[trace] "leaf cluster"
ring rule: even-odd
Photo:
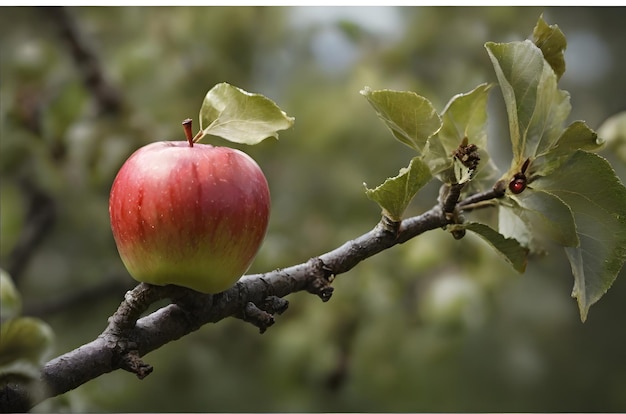
[[[457,210],[448,229],[456,237],[461,238],[465,230],[473,231],[486,240],[519,271],[524,271],[528,253],[542,251],[546,241],[557,243],[565,248],[575,280],[572,296],[578,300],[581,319],[585,321],[590,306],[598,300],[612,284],[626,259],[626,190],[606,159],[591,152],[601,148],[604,142],[581,120],[564,126],[571,109],[569,93],[558,88],[558,81],[565,70],[564,52],[567,40],[557,25],[549,25],[540,17],[529,40],[506,43],[486,42],[485,47],[493,65],[506,108],[513,154],[510,168],[495,182],[497,171],[487,152],[487,98],[492,85],[485,83],[466,93],[454,96],[439,114],[429,100],[411,91],[373,90],[366,88],[361,91],[395,138],[417,152],[408,167],[400,169],[399,174],[373,189],[366,189],[367,196],[379,204],[385,216],[398,222],[414,196],[434,177],[446,188],[460,187],[466,195],[483,189],[491,182],[493,190],[491,205],[499,208],[499,224],[497,230],[480,223],[464,223]],[[479,162],[471,162],[463,155],[469,145],[477,149]],[[479,204],[465,203],[463,210],[478,208]],[[511,183],[515,178],[522,180],[515,189]],[[480,197],[483,203],[490,197]]]

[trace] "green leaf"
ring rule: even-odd
[[[516,209],[517,203],[507,198],[502,201],[499,205],[498,212],[498,230],[505,238],[512,238],[518,241],[523,246],[527,247],[532,253],[537,251],[536,245],[533,242],[533,235],[527,223],[521,219],[519,213]]]
[[[609,163],[603,158],[595,154],[579,150],[563,163],[558,170],[548,176],[539,178],[532,186],[553,194],[565,202],[572,210],[580,243],[579,247],[569,247],[565,249],[570,262],[575,281],[572,296],[577,298],[581,317],[584,322],[591,305],[598,301],[612,284],[626,259],[626,189],[618,179]]]
[[[392,178],[388,178],[385,182],[374,189],[368,189],[366,186],[366,194],[368,198],[378,203],[383,210],[383,214],[395,221],[401,221],[403,213],[417,192],[432,178],[428,166],[416,156],[411,161],[408,167],[401,169],[398,176]]]
[[[564,51],[567,45],[565,36],[556,24],[554,25],[548,25],[543,19],[541,15],[533,31],[533,41],[541,50],[545,59],[550,65],[554,71],[557,77],[557,81],[559,80],[565,71],[565,66]]]
[[[467,93],[454,96],[446,106],[441,116],[442,120],[442,126],[438,133],[428,140],[428,146],[425,152],[425,158],[433,174],[438,176],[441,181],[451,183],[447,177],[451,177],[450,170],[453,165],[452,153],[466,137],[469,143],[476,145],[479,150],[481,161],[477,170],[488,164],[487,141],[487,99],[491,85],[484,83]]]
[[[600,149],[604,145],[604,141],[600,139],[596,133],[592,130],[582,121],[575,121],[565,129],[553,147],[547,153],[539,155],[539,158],[533,162],[533,167],[538,175],[548,175],[558,168],[563,162],[577,150],[581,150],[592,151]]]
[[[458,158],[454,157],[453,159],[453,163],[452,167],[454,180],[448,183],[449,184],[453,183],[460,184],[464,184],[470,181],[474,174],[474,169],[468,167],[461,162]]]
[[[557,78],[551,66],[544,58],[542,51],[528,39],[523,42],[501,43],[489,42],[485,45],[493,64],[503,94],[508,116],[513,155],[512,169],[517,170],[527,158],[534,158],[536,154],[545,153],[552,147],[561,135],[564,122],[571,110],[568,93],[557,88]]]
[[[604,142],[593,130],[588,127],[584,121],[575,121],[562,133],[553,149],[551,149],[547,154],[561,155],[566,154],[570,155],[576,150],[594,151],[599,149],[603,146]]]
[[[44,322],[38,319],[30,317],[21,317],[5,321],[0,327],[0,369],[18,360],[24,360],[37,365],[41,364],[51,350],[53,339],[53,333],[50,327]]]
[[[524,247],[516,240],[512,238],[507,238],[487,225],[480,223],[473,222],[464,224],[465,228],[477,234],[486,241],[507,261],[512,265],[514,269],[521,273],[525,271],[528,253],[528,249]]]
[[[542,238],[546,238],[565,246],[574,247],[579,245],[579,240],[576,231],[576,227],[572,213],[569,207],[559,198],[553,194],[543,191],[535,190],[528,188],[520,194],[511,197],[516,201],[517,207],[512,207],[516,214],[527,224],[534,234],[534,239]]]
[[[274,102],[263,95],[250,93],[226,83],[220,83],[215,86],[206,94],[200,112],[200,127],[204,135],[210,134],[221,137],[232,142],[251,145],[256,144],[270,137],[278,138],[278,131],[290,128],[294,123],[295,119],[288,116]]]
[[[414,149],[421,155],[428,139],[436,133],[441,127],[441,119],[430,101],[414,92],[406,91],[378,90],[374,91],[367,87],[360,92],[368,101],[393,134],[396,139]]]
[[[0,268],[0,317],[2,321],[17,317],[21,312],[21,299],[20,295],[12,281],[8,273],[4,270]]]

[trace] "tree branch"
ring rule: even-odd
[[[249,321],[263,331],[274,323],[273,314],[282,312],[287,309],[288,302],[281,298],[295,292],[306,291],[317,295],[326,302],[332,294],[331,284],[335,277],[350,270],[362,261],[395,245],[403,243],[427,231],[445,227],[451,220],[442,207],[450,204],[449,196],[454,198],[454,204],[458,203],[459,192],[449,190],[448,197],[421,215],[394,222],[385,217],[371,230],[333,250],[297,265],[265,273],[245,276],[230,289],[214,295],[202,294],[193,290],[173,285],[157,286],[141,283],[126,294],[118,309],[109,319],[107,328],[95,340],[50,361],[43,367],[38,389],[44,388],[45,392],[33,393],[22,387],[8,385],[0,390],[0,411],[16,411],[26,407],[31,408],[46,399],[69,391],[101,375],[120,368],[135,373],[139,378],[143,378],[153,370],[140,357],[209,323],[215,323],[230,316]],[[151,304],[165,298],[170,298],[172,303],[146,316],[141,317]],[[483,200],[496,197],[498,193],[492,191],[472,197]]]
[[[458,208],[464,211],[469,211],[479,207],[485,202],[491,202],[492,200],[504,197],[506,190],[506,184],[502,181],[498,181],[491,190],[479,193],[477,193],[467,197],[463,200],[458,203]]]
[[[27,179],[23,179],[21,183],[21,188],[28,199],[28,208],[26,224],[7,260],[5,268],[15,282],[19,284],[23,271],[36,248],[44,238],[55,222],[56,216],[56,206],[54,200],[46,193],[38,188]]]
[[[45,7],[41,10],[45,15],[46,19],[51,19],[59,28],[60,36],[67,44],[78,69],[82,77],[85,87],[93,94],[98,106],[99,112],[103,114],[112,113],[119,113],[122,107],[122,97],[119,91],[108,79],[104,71],[97,55],[79,26],[71,11],[64,7]]]

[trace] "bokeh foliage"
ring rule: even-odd
[[[70,9],[123,103],[118,111],[103,113],[83,79],[46,8],[0,8],[1,214],[1,267],[11,267],[21,235],[33,227],[35,206],[54,206],[54,222],[21,269],[10,272],[23,299],[23,314],[43,318],[56,332],[55,355],[66,352],[98,336],[132,282],[121,263],[108,226],[107,195],[118,168],[135,148],[156,140],[184,138],[179,122],[190,116],[195,121],[205,93],[220,81],[268,96],[297,120],[293,128],[256,146],[243,147],[265,171],[272,193],[273,212],[267,239],[251,271],[263,271],[302,262],[370,229],[380,219],[380,209],[365,196],[362,183],[377,184],[407,165],[414,153],[393,141],[359,92],[365,85],[377,89],[412,90],[429,98],[440,112],[450,97],[496,78],[482,44],[527,38],[541,13],[567,35],[566,70],[559,84],[572,94],[572,119],[583,119],[596,131],[606,118],[624,109],[626,62],[622,54],[626,8],[292,8],[288,7],[126,8],[87,8]],[[303,292],[290,297],[290,310],[265,335],[238,320],[227,320],[200,330],[145,357],[156,371],[142,382],[123,371],[108,374],[39,407],[40,411],[313,411],[622,411],[626,408],[625,347],[626,281],[622,272],[607,295],[595,306],[584,326],[569,295],[572,285],[570,266],[559,248],[531,259],[524,275],[519,275],[473,234],[457,242],[444,231],[432,232],[376,256],[336,280],[334,297],[326,304]],[[489,152],[496,165],[504,172],[512,160],[505,114],[499,91],[490,95]],[[406,214],[418,214],[436,201],[437,187],[422,190]],[[624,182],[626,167],[608,150],[601,154],[609,158]],[[595,53],[594,67],[586,66],[588,53]]]

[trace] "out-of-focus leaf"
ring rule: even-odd
[[[397,176],[392,178],[388,178],[385,182],[374,189],[368,189],[366,186],[366,195],[372,200],[378,203],[383,210],[383,214],[395,221],[401,221],[403,213],[415,195],[432,177],[429,169],[427,165],[417,157],[414,157],[407,168],[402,168]]]
[[[25,360],[37,365],[43,361],[51,350],[53,339],[53,333],[51,328],[44,322],[36,318],[28,317],[19,317],[2,323],[0,327],[0,370],[6,365],[18,360]]]
[[[508,116],[513,155],[512,169],[517,170],[527,158],[534,158],[536,154],[546,153],[555,143],[563,132],[563,124],[571,109],[568,93],[557,88],[557,78],[552,68],[544,58],[542,51],[533,43],[528,40],[523,42],[501,43],[489,42],[485,45],[493,64],[503,94]]]
[[[13,250],[19,241],[26,219],[28,210],[25,205],[23,192],[20,190],[19,185],[8,180],[3,180],[0,186],[0,223],[3,223],[0,227],[0,257],[7,257]],[[4,152],[4,145],[2,149]]]
[[[556,75],[558,81],[565,71],[565,66],[564,51],[567,45],[566,37],[556,24],[552,25],[548,25],[541,15],[533,31],[533,41],[541,50],[546,61],[550,64]]]
[[[477,234],[486,241],[507,261],[512,265],[514,269],[521,273],[525,271],[527,261],[528,249],[520,244],[516,239],[504,237],[501,233],[484,224],[473,222],[471,223],[464,224],[465,229],[469,230]]]
[[[32,381],[37,379],[41,374],[40,365],[35,364],[27,360],[20,359],[5,365],[0,365],[0,386],[7,383],[27,385]]]
[[[441,119],[429,100],[413,92],[407,91],[379,90],[372,90],[366,86],[360,93],[365,97],[375,110],[378,115],[391,131],[396,139],[414,149],[422,155],[428,139],[436,133],[441,127]]]
[[[610,117],[599,127],[597,132],[600,139],[606,142],[610,149],[619,156],[622,161],[626,162],[626,110]]]
[[[555,195],[565,202],[572,209],[580,243],[579,247],[566,247],[566,252],[571,265],[575,280],[572,296],[578,300],[581,319],[585,321],[589,309],[611,286],[626,259],[626,189],[616,176],[610,164],[603,158],[597,155],[579,150],[574,153],[559,169],[552,174],[537,180],[533,185],[537,188]]]
[[[232,142],[251,145],[256,144],[270,137],[278,138],[278,131],[288,129],[294,124],[295,120],[280,109],[273,101],[262,95],[250,93],[226,83],[220,83],[212,88],[206,95],[200,110],[200,127],[203,133],[221,137]]]
[[[487,138],[486,128],[487,124],[487,114],[486,107],[488,94],[491,84],[483,83],[468,93],[455,95],[449,102],[441,115],[442,125],[438,133],[429,139],[425,157],[433,175],[437,175],[452,166],[453,160],[452,153],[466,137],[468,143],[476,145],[479,150],[481,161],[478,166],[478,170],[489,164],[486,150]],[[445,175],[437,177],[446,182]]]
[[[21,312],[21,299],[20,295],[12,281],[10,276],[4,269],[0,269],[0,320],[2,321],[17,317]]]

